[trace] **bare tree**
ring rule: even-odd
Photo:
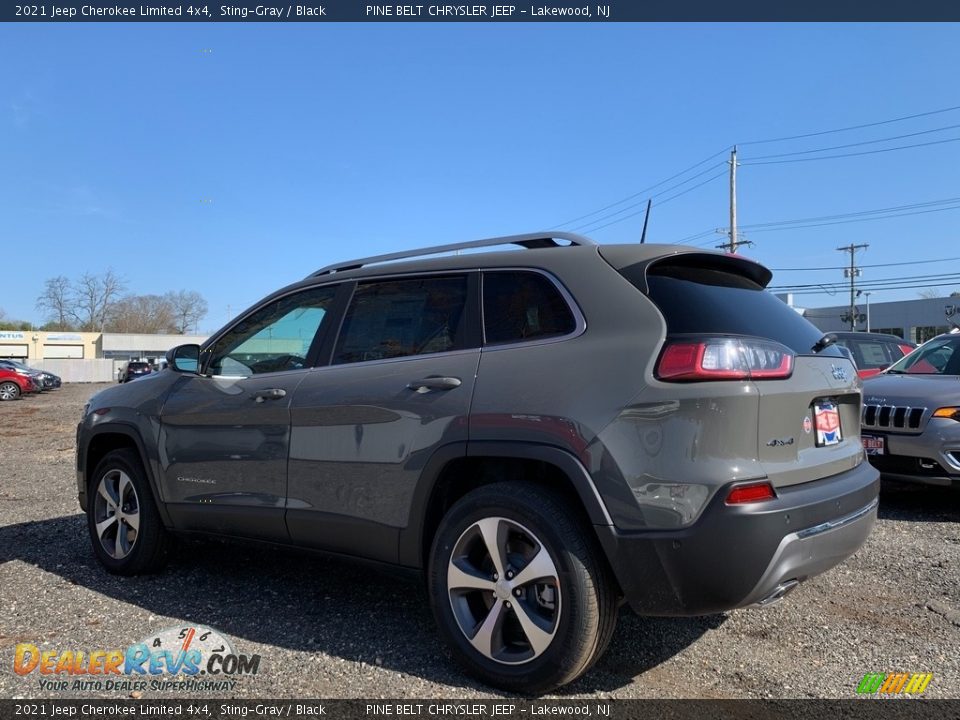
[[[84,331],[104,331],[107,321],[113,305],[119,298],[125,287],[124,281],[112,269],[108,269],[104,274],[98,276],[88,272],[83,274],[77,282],[75,288],[74,303],[70,312]]]
[[[37,309],[44,311],[52,329],[63,331],[71,329],[69,318],[72,314],[73,300],[73,290],[70,280],[63,275],[47,279],[44,284],[44,289],[41,295],[37,298],[36,305]]]
[[[111,306],[105,329],[110,332],[158,334],[174,333],[176,329],[175,319],[171,302],[167,296],[149,295],[127,295]]]
[[[181,290],[176,292],[169,292],[164,296],[170,302],[175,322],[175,331],[180,334],[185,334],[195,327],[198,323],[208,313],[208,305],[205,299],[196,291]]]

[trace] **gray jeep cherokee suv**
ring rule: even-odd
[[[577,235],[550,233],[501,238],[353,261],[326,268],[261,300],[201,346],[181,346],[168,353],[169,369],[98,393],[85,408],[77,438],[78,489],[95,553],[106,569],[124,575],[160,568],[173,534],[206,533],[319,550],[423,571],[440,634],[466,668],[491,685],[528,692],[546,691],[582,675],[604,651],[612,635],[621,599],[642,615],[697,615],[775,602],[803,580],[842,562],[864,542],[876,518],[878,473],[865,461],[859,435],[861,392],[856,370],[809,322],[763,289],[772,273],[750,260],[676,245],[599,246]],[[509,243],[524,250],[423,257]]]

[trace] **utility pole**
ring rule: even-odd
[[[856,321],[855,306],[855,299],[856,295],[855,280],[860,273],[860,269],[856,267],[855,260],[855,254],[858,249],[866,249],[870,246],[867,244],[850,244],[850,245],[837,248],[838,251],[850,253],[850,267],[844,269],[844,275],[850,278],[850,301],[848,315],[851,331],[855,330]]]
[[[730,166],[730,224],[729,229],[725,231],[721,228],[717,228],[717,232],[728,236],[727,242],[714,246],[731,254],[736,254],[740,245],[753,245],[752,241],[740,240],[737,228],[736,185],[736,168],[738,164],[736,158],[737,150],[735,145],[731,152],[731,156],[728,162]]]
[[[737,223],[736,192],[736,177],[737,159],[736,161],[737,149],[735,145],[731,152],[731,157],[729,161],[730,169],[730,252],[736,254],[738,246]]]

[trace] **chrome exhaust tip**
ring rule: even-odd
[[[799,581],[795,579],[791,579],[781,583],[770,593],[754,605],[754,607],[767,607],[776,603],[782,599],[799,585]]]

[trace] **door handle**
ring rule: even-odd
[[[253,394],[256,403],[261,403],[267,400],[279,399],[285,397],[286,393],[285,389],[274,388],[270,389],[259,390]]]
[[[422,394],[434,390],[449,390],[458,387],[462,384],[460,378],[454,377],[443,377],[433,376],[414,381],[407,384],[407,388]]]

